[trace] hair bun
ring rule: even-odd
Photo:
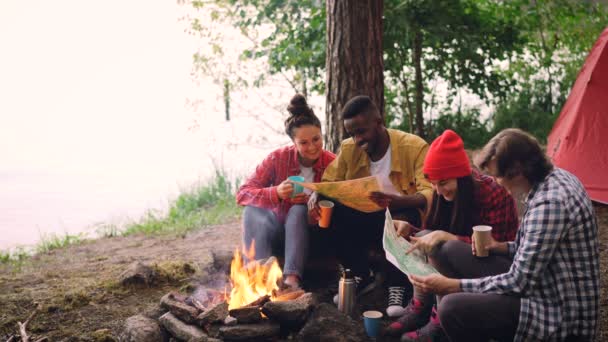
[[[309,115],[311,111],[311,110],[306,101],[306,98],[301,94],[297,94],[292,97],[288,106],[287,109],[290,113],[292,116],[303,115]]]

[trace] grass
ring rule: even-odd
[[[150,210],[137,222],[129,224],[123,231],[113,224],[99,224],[96,230],[99,236],[106,237],[125,236],[141,233],[150,235],[161,234],[169,234],[182,235],[208,225],[221,224],[240,216],[242,208],[236,204],[235,193],[239,186],[239,180],[231,181],[223,171],[216,171],[213,178],[205,185],[198,185],[183,191],[176,200],[170,203],[169,210],[164,213],[160,211]],[[62,235],[50,234],[41,237],[41,241],[35,247],[28,249],[20,247],[12,251],[0,251],[0,264],[9,264],[20,265],[34,253],[47,253],[56,249],[64,248],[68,246],[82,243],[85,238],[84,234],[71,235],[67,234]]]
[[[145,217],[139,222],[129,225],[122,234],[126,235],[139,233],[152,234],[173,234],[182,235],[205,226],[223,223],[240,215],[242,209],[236,203],[234,195],[239,185],[239,181],[230,181],[224,172],[216,171],[214,176],[206,186],[196,186],[182,192],[176,200],[170,204],[167,214],[156,211],[148,211]]]
[[[66,233],[64,235],[50,234],[42,236],[41,240],[35,248],[36,253],[41,253],[39,254],[47,253],[53,250],[64,248],[73,245],[80,244],[85,238],[85,234],[81,233],[75,235],[71,235]]]

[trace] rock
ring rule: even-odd
[[[220,337],[220,328],[224,325],[220,324],[211,324],[204,327],[204,329],[209,337],[218,338]]]
[[[227,316],[224,321],[224,325],[228,326],[232,326],[237,324],[237,319],[231,316]]]
[[[209,340],[208,335],[201,329],[193,325],[186,324],[179,319],[170,312],[169,312],[160,317],[159,321],[161,325],[171,333],[171,335],[175,337],[180,340],[191,342],[205,342]]]
[[[110,329],[98,329],[92,333],[93,340],[96,342],[116,342],[116,340],[112,335]]]
[[[154,270],[150,267],[139,262],[135,262],[128,266],[128,268],[124,272],[120,274],[119,279],[119,283],[124,286],[133,285],[141,285],[150,286],[153,284],[156,274]]]
[[[220,335],[222,339],[230,341],[247,341],[264,339],[268,339],[279,335],[280,331],[280,327],[278,324],[270,322],[263,322],[265,323],[249,324],[240,324],[233,326],[225,326],[220,328]]]
[[[140,315],[136,315],[128,318],[125,322],[122,333],[119,337],[119,341],[124,342],[162,342],[163,340],[160,327],[156,321],[150,318]]]
[[[368,341],[368,338],[364,331],[362,326],[338,310],[334,305],[323,303],[316,307],[311,316],[306,323],[297,336],[297,340],[302,341],[324,341],[351,342]]]
[[[262,321],[263,317],[261,315],[260,307],[256,306],[249,307],[243,307],[235,309],[229,311],[230,316],[236,318],[239,324],[245,323],[256,323]]]
[[[184,296],[174,293],[169,293],[162,297],[160,303],[161,307],[170,311],[174,315],[186,323],[194,323],[199,315],[199,310],[196,308],[188,305],[183,302],[178,300]]]
[[[218,323],[224,321],[228,315],[228,304],[225,300],[224,302],[218,304],[208,309],[200,314],[197,318],[198,323],[202,326],[213,323]]]
[[[228,273],[230,270],[232,260],[234,256],[234,252],[228,251],[213,251],[211,252],[213,263],[213,268],[218,272],[223,272]]]
[[[278,322],[282,325],[290,327],[300,327],[307,319],[315,303],[312,293],[306,293],[295,300],[283,301],[274,301],[265,303],[261,311],[269,318]]]

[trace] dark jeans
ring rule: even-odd
[[[337,257],[345,268],[350,268],[357,275],[366,275],[369,271],[371,265],[370,260],[370,253],[381,253],[380,269],[386,273],[388,286],[408,286],[407,276],[385,258],[382,243],[383,232],[385,220],[385,211],[366,213],[336,203],[332,217],[332,229],[334,234]],[[419,227],[421,219],[417,209],[404,209],[390,214],[405,220]]]
[[[487,341],[491,339],[499,341],[512,341],[518,325],[520,309],[520,298],[506,295],[479,293],[461,293],[445,295],[437,307],[442,326],[451,341]],[[481,258],[472,255],[471,245],[460,241],[448,241],[440,247],[431,258],[433,265],[444,275],[451,278],[477,278],[505,273],[509,270],[512,260],[504,256],[492,256]]]

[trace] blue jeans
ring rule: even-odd
[[[309,240],[309,234],[310,228],[307,222],[308,209],[306,205],[294,205],[289,210],[287,214],[285,223],[281,224],[274,213],[270,210],[251,206],[246,206],[243,214],[243,243],[246,249],[250,247],[252,242],[255,241],[255,259],[263,259],[278,254],[284,254],[285,259],[283,271],[283,275],[296,275],[302,279],[305,262],[308,256]],[[280,251],[281,247],[285,251]]]

